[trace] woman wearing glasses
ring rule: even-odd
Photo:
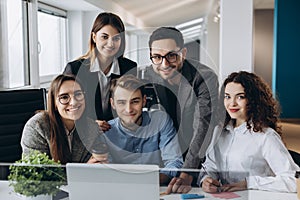
[[[84,162],[93,163],[98,162],[91,156],[91,152],[94,141],[97,141],[102,134],[97,124],[92,120],[86,117],[85,110],[86,103],[85,100],[85,95],[80,82],[73,76],[63,75],[58,75],[52,82],[48,93],[47,106],[47,110],[39,112],[30,119],[26,124],[23,130],[21,142],[23,153],[27,154],[33,149],[47,154],[56,161],[59,161],[63,164],[70,162]],[[105,157],[100,161],[105,161]]]
[[[92,29],[90,33],[89,46],[88,52],[78,59],[67,64],[64,71],[64,74],[71,74],[75,75],[81,79],[85,87],[88,104],[88,113],[91,118],[95,119],[102,129],[107,130],[110,126],[106,121],[113,119],[113,115],[109,101],[110,94],[109,91],[111,80],[118,78],[126,73],[130,73],[136,75],[137,68],[137,64],[123,56],[125,48],[125,27],[120,17],[112,13],[108,13],[104,12],[99,14],[95,20]]]

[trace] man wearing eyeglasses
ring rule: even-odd
[[[156,100],[171,117],[177,130],[181,149],[185,154],[184,168],[195,169],[199,168],[200,164],[203,160],[206,149],[210,141],[210,136],[215,125],[214,121],[214,111],[216,108],[218,96],[218,79],[215,73],[209,68],[201,64],[197,61],[186,61],[187,50],[184,46],[184,40],[181,32],[175,28],[171,27],[162,27],[155,30],[151,35],[149,40],[150,58],[152,62],[152,66],[146,67],[143,77],[153,85],[155,94],[150,95],[159,97]],[[168,187],[167,193],[175,192],[182,193],[186,193],[191,189],[191,185],[194,178],[192,174],[181,172],[178,178],[173,178]]]

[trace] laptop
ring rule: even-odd
[[[159,200],[159,167],[156,165],[145,165],[123,164],[97,164],[75,163],[69,163],[66,165],[69,197],[70,200],[140,200]]]

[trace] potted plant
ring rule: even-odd
[[[23,154],[21,159],[17,161],[9,167],[10,173],[8,177],[9,185],[13,187],[14,192],[18,193],[26,197],[31,197],[29,199],[41,199],[42,195],[44,200],[45,198],[46,195],[48,199],[52,199],[52,195],[54,195],[59,191],[59,187],[66,184],[66,177],[65,170],[62,168],[60,163],[50,159],[48,155],[40,152],[36,150],[32,150],[29,154]]]

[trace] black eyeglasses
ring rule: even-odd
[[[68,94],[61,94],[63,95],[59,95],[58,98],[59,102],[63,105],[67,105],[70,101],[71,100],[71,96]],[[84,93],[83,91],[76,91],[75,93],[74,91],[73,98],[78,101],[82,101],[85,98]]]
[[[172,63],[176,62],[180,52],[182,49],[179,50],[174,52],[170,52],[164,56],[158,55],[156,55],[150,56],[150,58],[153,64],[157,65],[162,64],[164,58],[169,62],[167,63]]]

